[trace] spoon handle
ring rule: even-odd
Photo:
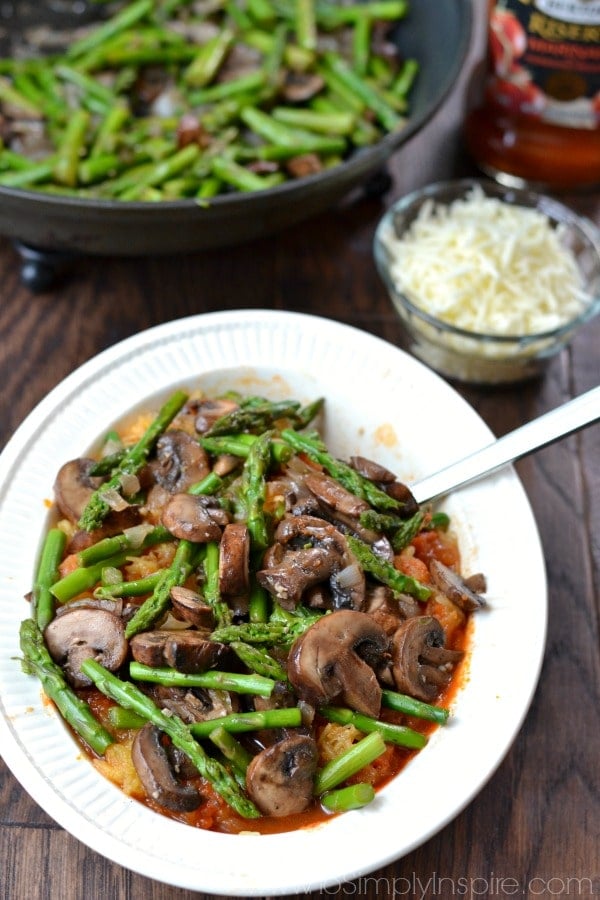
[[[571,433],[600,420],[600,385],[520,427],[481,449],[412,485],[411,489],[417,501],[422,504],[440,497],[459,487],[463,486]]]

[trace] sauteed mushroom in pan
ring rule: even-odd
[[[37,676],[95,765],[123,789],[141,792],[152,809],[195,826],[225,832],[290,830],[363,804],[425,746],[430,730],[446,720],[468,646],[468,618],[484,605],[485,577],[461,573],[459,548],[447,516],[417,506],[409,490],[387,467],[357,454],[347,462],[336,457],[312,428],[324,404],[232,394],[214,398],[176,390],[147,425],[122,430],[116,451],[72,460],[60,469],[55,482],[55,518],[46,538],[32,594],[32,614],[20,627],[24,669]],[[137,524],[115,532],[115,510],[121,502]]]

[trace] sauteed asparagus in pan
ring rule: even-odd
[[[23,670],[35,675],[99,771],[128,793],[161,813],[199,827],[228,832],[291,830],[338,812],[363,806],[427,743],[429,731],[445,724],[467,646],[469,616],[484,604],[485,580],[481,574],[462,577],[458,547],[447,515],[417,505],[408,487],[379,463],[357,455],[344,462],[329,452],[317,429],[325,401],[307,404],[232,393],[214,398],[176,390],[158,411],[108,434],[98,454],[66,461],[55,478],[54,519],[45,539],[32,592],[32,616],[21,624]]]
[[[65,46],[57,50],[57,36],[33,28],[29,43],[8,59],[0,60],[0,185],[109,200],[150,201],[192,198],[207,202],[218,193],[265,190],[284,181],[313,174],[338,163],[404,125],[411,86],[419,68],[416,60],[400,58],[392,34],[408,10],[406,0],[342,4],[320,0],[200,0],[138,0],[132,3],[110,5],[110,15],[99,24],[65,37]]]

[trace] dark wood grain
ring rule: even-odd
[[[547,647],[538,688],[524,724],[508,754],[484,788],[450,824],[413,853],[371,875],[310,897],[415,897],[600,896],[600,768],[597,761],[600,743],[599,598],[600,564],[600,428],[594,427],[541,451],[517,464],[537,521],[546,557],[549,588],[549,621]],[[426,182],[470,171],[461,146],[461,124],[471,78],[481,48],[481,22],[479,18],[470,59],[452,95],[425,129],[395,157],[390,167],[394,185],[383,199],[360,197],[280,235],[242,246],[176,258],[78,260],[63,283],[44,294],[33,296],[20,284],[20,259],[9,241],[0,239],[0,368],[1,390],[0,446],[45,393],[77,366],[109,345],[150,326],[193,313],[234,308],[288,309],[329,316],[404,346],[404,336],[373,265],[371,246],[374,228],[385,207],[403,193]],[[100,857],[63,830],[33,802],[0,761],[0,895],[6,900],[82,900],[89,897],[122,900],[189,900],[206,896],[154,882]],[[498,436],[600,383],[600,320],[595,321],[553,362],[544,378],[518,387],[498,390],[457,387]],[[600,194],[567,197],[569,203],[600,223]]]

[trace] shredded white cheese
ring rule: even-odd
[[[540,334],[563,325],[581,312],[586,298],[574,254],[562,243],[560,226],[555,230],[546,216],[540,211],[510,204],[488,196],[476,185],[464,199],[457,200],[446,206],[432,202],[425,204],[406,235],[399,239],[390,231],[384,238],[390,261],[390,275],[396,286],[415,306],[447,323],[468,331],[492,335],[517,336]]]

